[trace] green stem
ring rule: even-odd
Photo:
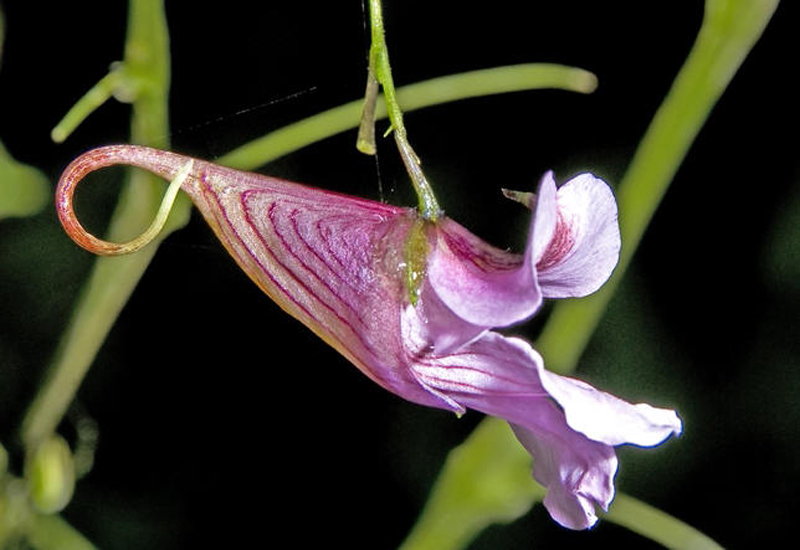
[[[383,21],[381,0],[369,0],[369,9],[371,29],[371,43],[369,61],[371,72],[376,81],[380,83],[384,91],[391,128],[396,131],[405,132],[402,110],[397,100],[385,37],[385,31]]]
[[[721,546],[709,537],[696,529],[672,516],[641,501],[625,494],[618,494],[605,518],[651,540],[658,542],[668,548],[680,548],[696,550],[722,550]]]
[[[675,173],[714,105],[763,31],[778,4],[778,0],[707,0],[704,20],[696,42],[668,95],[652,121],[617,192],[621,233],[624,247],[615,273],[601,291],[586,299],[562,301],[557,305],[537,343],[551,370],[564,373],[573,371],[611,296],[617,287],[646,228]],[[606,518],[673,548],[688,548],[687,541],[698,542],[698,548],[717,548],[716,543],[681,522],[630,497],[619,495]],[[429,506],[424,511],[408,538],[404,550],[439,548],[443,550],[462,548],[467,542],[443,546],[421,529],[440,520],[451,511]],[[492,419],[486,419],[463,445],[470,450],[474,439],[488,437],[483,428],[499,432],[503,428]],[[437,482],[428,503],[448,500],[451,487]],[[502,433],[509,441],[503,443],[512,455],[523,458],[526,454],[520,445],[509,445],[514,437],[506,430]],[[447,479],[452,468],[449,458],[439,478]],[[482,480],[463,479],[464,485],[478,485]],[[539,499],[531,497],[520,515]],[[490,520],[495,509],[486,512]],[[457,491],[469,490],[462,485]]]
[[[537,343],[551,370],[565,374],[574,370],[610,299],[618,286],[651,219],[682,161],[716,102],[763,31],[777,6],[779,0],[707,0],[703,23],[696,42],[665,100],[656,113],[617,191],[621,237],[623,245],[619,262],[614,274],[601,290],[586,299],[561,301],[557,304]]]
[[[97,259],[57,350],[45,380],[23,419],[21,437],[30,453],[54,431],[63,416],[110,329],[156,251],[157,245],[169,232],[164,230],[155,242],[134,255],[118,258],[101,258]],[[169,40],[162,0],[131,0],[124,64],[125,94],[133,104],[131,142],[163,148],[168,147]],[[109,228],[109,239],[119,242],[138,233],[151,222],[158,209],[163,192],[161,180],[142,171],[134,171],[126,184]],[[185,197],[179,197],[166,224],[170,231],[188,221],[190,203]]]
[[[592,93],[597,85],[596,77],[591,73],[581,69],[554,64],[530,63],[479,70],[436,78],[402,87],[397,90],[397,97],[409,111],[460,100],[496,94],[543,89],[558,89],[582,93]],[[363,100],[355,100],[291,124],[250,142],[220,157],[218,163],[244,170],[252,170],[303,147],[359,126],[363,104]],[[374,115],[378,119],[386,118],[388,113],[383,96],[378,96]]]
[[[370,132],[365,129],[365,125],[374,125],[374,104],[377,93],[377,82],[383,87],[391,127],[389,131],[394,131],[397,146],[418,197],[420,216],[434,222],[440,213],[440,209],[432,188],[422,170],[420,161],[408,140],[402,112],[396,95],[385,37],[381,4],[380,0],[369,0],[369,7],[371,30],[371,41],[367,90],[364,103],[364,117],[359,134],[359,149],[363,151],[374,151],[374,129],[371,133],[373,143],[363,143],[370,137]]]
[[[473,433],[468,440],[451,451],[442,473],[437,480],[431,496],[422,515],[410,535],[402,545],[400,550],[447,550],[465,547],[476,535],[491,524],[510,522],[528,510],[532,500],[542,498],[544,491],[530,476],[530,462],[527,455],[517,452],[518,446],[507,423],[496,418],[487,418]]]
[[[77,127],[84,120],[111,97],[121,84],[121,73],[117,70],[112,70],[80,98],[75,104],[51,131],[51,139],[57,143],[63,142]]]

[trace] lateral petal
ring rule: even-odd
[[[532,269],[522,256],[498,249],[481,240],[452,220],[445,218],[437,222],[437,240],[428,263],[428,275],[431,287],[450,310],[466,322],[483,327],[507,326],[530,317],[541,304],[542,298]]]
[[[552,237],[545,249],[535,256],[538,281],[544,297],[553,298],[582,297],[596,291],[609,278],[619,259],[620,241],[616,202],[610,187],[601,179],[587,173],[572,179],[558,189],[556,200],[557,204],[557,219]],[[538,202],[535,217],[540,215]]]

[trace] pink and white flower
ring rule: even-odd
[[[519,194],[534,210],[524,254],[514,254],[489,245],[444,215],[434,222],[420,218],[414,210],[348,196],[195,160],[183,187],[237,263],[266,294],[384,388],[410,401],[462,413],[471,408],[507,420],[534,461],[533,475],[548,491],[544,503],[556,522],[573,529],[589,528],[596,522],[595,505],[607,509],[614,495],[614,477],[618,467],[614,446],[625,444],[653,447],[683,429],[675,411],[626,402],[578,380],[547,371],[540,355],[525,341],[493,331],[522,321],[536,313],[544,298],[581,297],[596,291],[607,279],[617,264],[620,246],[616,203],[608,184],[590,174],[579,175],[558,188],[551,172],[542,178],[536,195]],[[135,165],[172,180],[190,158],[174,153],[126,145],[98,148],[76,159],[63,174],[57,190],[57,210],[68,233],[81,245],[92,250],[93,244],[73,214],[71,198],[75,186],[89,171],[115,164]]]

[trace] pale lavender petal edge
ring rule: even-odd
[[[536,256],[538,281],[545,298],[561,298],[586,296],[598,290],[610,276],[618,262],[621,245],[616,201],[612,191],[605,181],[586,172],[570,180],[558,189],[556,198],[558,217],[552,239],[543,252]]]
[[[648,447],[658,445],[672,435],[680,435],[683,429],[682,422],[674,410],[657,408],[645,403],[632,404],[579,380],[559,375],[546,370],[543,366],[537,365],[541,383],[548,393],[563,409],[567,422],[571,428],[591,439],[612,446],[627,444]]]
[[[525,258],[527,263],[531,264],[531,268],[535,270],[536,265],[542,257],[553,238],[556,229],[558,217],[557,198],[558,193],[553,171],[548,171],[541,177],[532,207],[533,212],[531,221]]]
[[[498,249],[480,240],[454,221],[446,218],[437,222],[437,239],[428,261],[427,277],[431,287],[444,304],[457,316],[467,323],[485,328],[507,326],[526,319],[533,315],[541,305],[542,297],[532,268],[521,256]]]
[[[618,468],[618,460],[613,447],[589,440],[563,426],[563,430],[550,433],[532,430],[518,424],[510,423],[516,437],[533,458],[533,477],[548,490],[542,502],[553,519],[561,525],[570,529],[579,530],[592,528],[598,520],[596,506],[607,511],[615,495],[614,478]],[[551,424],[558,424],[557,408],[549,403],[554,417]]]

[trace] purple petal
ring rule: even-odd
[[[540,355],[524,340],[506,337],[494,332],[487,332],[469,344],[448,355],[432,357],[419,352],[411,367],[420,383],[431,392],[447,397],[450,409],[453,403],[505,419],[511,423],[519,439],[534,458],[534,477],[549,490],[544,502],[553,517],[564,526],[579,529],[590,527],[596,521],[595,504],[606,510],[614,496],[613,479],[618,465],[613,447],[619,444],[656,445],[673,433],[680,434],[681,424],[674,412],[643,405],[632,405],[581,382],[552,373],[545,369]],[[404,341],[413,341],[413,337],[404,333]],[[404,331],[413,328],[413,324],[404,325]]]
[[[541,361],[540,357],[525,341],[505,337],[495,332],[486,332],[481,337],[449,354],[428,355],[421,351],[416,354],[416,361],[410,365],[419,380],[450,395],[456,400],[474,409],[508,419],[507,410],[494,410],[497,397],[525,398],[520,412],[524,412],[528,406],[535,407],[539,399],[550,399],[539,380],[537,370],[532,363]],[[403,322],[404,341],[411,342],[416,340],[412,332],[416,324],[407,316],[410,322]]]
[[[542,421],[552,425],[552,431],[539,430],[535,432],[519,425],[511,424],[516,437],[533,458],[533,477],[548,490],[543,503],[553,519],[563,526],[572,529],[588,529],[597,522],[596,505],[607,511],[615,495],[614,478],[619,464],[613,447],[590,440],[570,430],[563,423],[563,417],[555,406],[550,403],[539,412],[543,414]]]
[[[620,248],[620,237],[617,219],[617,206],[612,192],[604,181],[590,174],[581,174],[559,188],[555,198],[557,215],[552,237],[544,249],[536,239],[534,249],[538,282],[545,297],[552,298],[581,297],[596,291],[609,277],[618,261]],[[549,193],[542,193],[551,187],[543,184],[540,188],[540,195],[537,200],[534,225],[534,240],[540,224],[547,229],[552,223],[554,206]]]
[[[432,347],[432,353],[438,355],[445,355],[474,340],[487,331],[486,327],[472,324],[455,315],[451,309],[446,306],[430,286],[430,282],[426,281],[417,306],[406,310],[405,315],[415,317],[415,322],[418,326],[421,340]]]
[[[674,410],[656,408],[644,403],[632,404],[599,390],[581,381],[555,374],[541,368],[539,373],[542,385],[563,409],[569,426],[593,440],[605,443],[609,445],[632,444],[642,446],[655,446],[671,435],[680,435],[683,425]]]
[[[477,326],[488,327],[506,326],[531,316],[540,306],[542,298],[531,267],[520,256],[496,248],[484,242],[449,218],[438,221],[437,241],[429,259],[428,276],[431,287],[445,305],[464,321]]]
[[[539,184],[538,191],[529,207],[533,208],[528,246],[526,252],[526,262],[531,262],[535,266],[546,251],[553,238],[556,228],[558,219],[557,198],[557,190],[553,172],[548,170],[542,177]]]
[[[569,528],[582,529],[589,527],[596,522],[595,503],[606,510],[614,495],[613,480],[617,467],[616,456],[611,446],[591,440],[569,427],[562,412],[552,401],[539,380],[539,372],[543,369],[541,357],[524,341],[489,332],[451,355],[440,357],[421,357],[412,367],[420,382],[431,391],[448,397],[454,403],[508,420],[522,443],[534,458],[534,478],[549,490],[544,503],[556,521]]]

